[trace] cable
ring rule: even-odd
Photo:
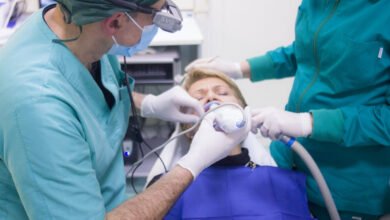
[[[138,190],[137,192],[134,182],[134,178],[133,177],[135,173],[136,169],[138,169],[139,165],[140,167],[142,163],[141,163],[136,166],[138,167],[135,167],[135,170],[134,168],[130,178],[132,188],[136,195],[138,194]]]
[[[143,143],[152,151],[153,151],[151,146],[145,141],[140,130],[140,123],[138,119],[136,110],[133,97],[132,94],[127,76],[127,64],[126,57],[124,57],[125,77],[124,81],[129,95],[132,114],[132,116],[130,116],[129,122],[129,126],[131,137],[132,141],[133,139],[134,144],[138,144],[141,152],[141,156],[144,157],[144,153],[142,149],[142,143]],[[141,166],[142,162],[134,166],[135,165],[134,163],[126,174],[126,178],[128,176],[129,172],[133,169],[132,173],[130,177],[130,181],[133,189],[136,194],[138,194],[134,184],[134,175],[137,169]],[[158,153],[154,152],[154,153],[161,162],[164,168],[165,172],[168,172],[166,166],[164,162]]]
[[[165,174],[166,172],[167,174],[168,170],[165,164],[162,159],[158,153],[155,153],[155,154],[161,162],[163,166]],[[147,149],[153,150],[153,149],[146,141],[142,142],[149,148]]]
[[[129,170],[129,171],[133,170],[131,175],[130,178],[131,185],[135,194],[138,194],[138,192],[135,187],[134,180],[135,179],[134,176],[136,171],[142,164],[142,162],[140,163],[136,166],[134,168],[133,164],[130,169]],[[141,144],[139,148],[141,152],[141,156],[144,156],[144,153],[142,149]],[[127,178],[127,173],[126,176]],[[137,144],[139,144],[138,142]]]
[[[282,136],[281,141],[283,142],[295,152],[299,155],[306,165],[310,171],[317,183],[321,193],[325,202],[326,207],[332,220],[340,220],[340,217],[333,199],[331,195],[330,191],[320,170],[317,165],[313,159],[303,146],[297,141],[296,142],[295,138],[291,138],[286,136]]]
[[[133,164],[129,170],[126,175],[127,176],[130,171],[133,170],[131,173],[130,179],[133,190],[137,195],[138,193],[135,187],[134,182],[134,176],[136,171],[142,164],[142,162],[140,163],[134,167],[135,164]],[[164,172],[167,173],[168,171],[166,166],[162,159],[158,153],[155,153],[155,154],[161,162],[164,168]],[[145,141],[143,141],[143,143],[148,149],[153,150],[153,148]],[[141,155],[144,156],[144,154],[142,150],[142,142],[140,145]]]

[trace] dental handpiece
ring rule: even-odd
[[[222,131],[226,133],[231,133],[236,131],[244,127],[246,123],[244,114],[243,113],[242,109],[241,109],[237,106],[230,104],[226,104],[215,101],[212,101],[205,104],[204,107],[205,112],[212,110],[216,115],[215,119],[213,123],[214,128],[218,131]]]

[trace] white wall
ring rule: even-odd
[[[267,51],[277,47],[289,45],[294,40],[294,27],[297,10],[301,0],[210,0],[194,0],[189,2],[186,7],[192,6],[197,20],[204,37],[201,50],[201,57],[211,57],[217,55],[222,58],[233,61],[240,61],[247,58],[263,54]],[[270,105],[283,108],[287,100],[288,94],[291,88],[292,78],[280,80],[270,80],[262,82],[252,83],[248,80],[240,80],[239,85],[243,92],[249,104],[254,107],[266,106]],[[178,0],[179,5],[185,0]]]

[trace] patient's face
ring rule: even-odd
[[[217,101],[223,103],[234,103],[238,104],[243,107],[243,104],[240,99],[237,98],[235,93],[233,89],[229,87],[227,83],[220,79],[215,77],[209,77],[211,78],[206,78],[199,80],[194,83],[189,87],[188,92],[192,97],[198,100],[203,105],[211,101]],[[231,151],[230,155],[235,155],[241,153],[241,148],[239,144]],[[188,138],[192,139],[198,129],[193,130],[193,131],[186,134]],[[187,129],[193,125],[184,125],[184,129]]]
[[[188,92],[191,96],[198,100],[203,105],[211,101],[218,101],[222,103],[226,102],[238,104],[242,106],[243,105],[239,99],[235,95],[234,90],[229,87],[227,83],[220,79],[215,77],[211,77],[209,78],[205,78],[197,81],[190,86]]]

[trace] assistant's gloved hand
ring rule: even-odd
[[[235,79],[242,78],[243,78],[243,73],[240,66],[240,63],[236,62],[231,62],[223,60],[219,58],[214,58],[216,59],[210,58],[203,58],[193,61],[193,62],[186,66],[185,71],[188,72],[193,69],[196,68],[205,68],[214,70],[222,72],[230,77]]]
[[[213,126],[216,115],[214,112],[210,112],[203,120],[198,130],[193,139],[189,149],[189,152],[178,161],[178,164],[192,173],[195,179],[198,174],[204,169],[209,166],[223,158],[229,155],[233,148],[242,142],[247,136],[251,128],[250,111],[248,106],[245,110],[245,116],[246,122],[245,126],[241,129],[228,134],[221,131],[216,131]]]
[[[175,86],[169,90],[157,96],[153,95],[147,95],[143,100],[141,104],[141,117],[149,117],[158,118],[164,120],[177,122],[188,123],[194,123],[198,121],[199,117],[198,115],[202,115],[204,112],[203,108],[199,102],[195,99],[190,96],[184,89],[179,86]],[[197,115],[181,112],[185,108],[191,108],[199,114]]]
[[[312,119],[310,113],[295,113],[286,111],[271,107],[255,109],[252,112],[252,132],[257,134],[257,129],[260,129],[261,133],[264,137],[268,137],[272,139],[279,139],[283,135],[291,137],[305,137],[309,136],[312,132]]]

